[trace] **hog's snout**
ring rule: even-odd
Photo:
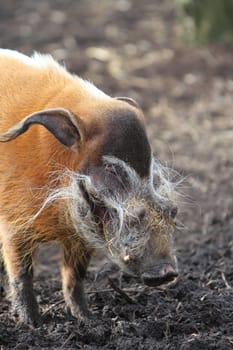
[[[143,282],[147,285],[150,286],[158,286],[162,284],[170,282],[175,279],[178,275],[178,272],[176,268],[175,268],[170,264],[163,264],[158,271],[158,273],[156,273],[152,271],[143,273],[141,277]]]

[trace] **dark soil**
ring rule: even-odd
[[[123,276],[120,282],[118,272],[109,264],[106,271],[105,259],[96,257],[91,264],[86,282],[86,286],[91,310],[98,316],[99,321],[95,328],[79,325],[66,314],[62,298],[57,247],[47,246],[39,252],[36,266],[35,287],[44,321],[40,328],[34,329],[16,324],[10,314],[8,302],[4,297],[0,305],[0,349],[143,349],[180,350],[233,349],[233,160],[232,156],[233,148],[233,51],[226,47],[190,48],[179,47],[175,38],[177,25],[174,0],[121,0],[84,1],[59,0],[43,1],[23,0],[19,1],[7,0],[0,3],[0,46],[19,50],[30,54],[35,50],[51,53],[60,61],[64,61],[69,69],[94,82],[98,86],[113,96],[127,96],[135,98],[142,106],[147,117],[148,133],[156,156],[177,170],[186,178],[183,184],[179,218],[183,227],[176,236],[180,276],[175,284],[162,288],[151,288],[140,285],[136,280]],[[109,283],[108,276],[130,297],[119,294]]]

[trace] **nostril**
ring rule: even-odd
[[[178,272],[176,270],[172,265],[168,264],[164,265],[161,269],[159,274],[161,276],[159,277],[163,277],[172,276],[176,277],[178,276]]]
[[[172,281],[178,276],[178,272],[177,271],[173,266],[169,264],[164,264],[166,265],[163,265],[156,275],[153,272],[151,273],[146,272],[142,274],[142,279],[145,284],[150,286],[154,286],[155,287]]]

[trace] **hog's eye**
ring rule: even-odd
[[[141,223],[145,218],[146,216],[146,209],[145,208],[141,208],[138,212],[138,218]]]
[[[105,164],[105,171],[110,174],[115,175],[116,174],[116,170],[114,165],[112,164]]]
[[[118,188],[119,191],[124,190],[124,192],[129,185],[129,178],[128,174],[124,168],[120,165],[118,164],[114,164],[106,163],[104,166],[104,171],[105,183],[106,183],[109,190]]]
[[[124,168],[118,164],[112,164],[106,163],[105,166],[105,171],[109,174],[113,175],[117,177],[123,178],[127,178],[128,176],[128,175]]]

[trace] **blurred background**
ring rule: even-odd
[[[177,234],[178,257],[184,280],[191,274],[197,288],[204,288],[202,293],[214,290],[220,298],[226,287],[223,277],[233,286],[232,262],[233,258],[233,199],[233,111],[233,2],[229,0],[135,0],[53,0],[49,1],[19,0],[0,1],[0,47],[14,49],[30,55],[35,51],[51,54],[71,71],[87,79],[112,96],[126,96],[134,98],[141,106],[145,113],[148,133],[155,155],[159,160],[178,171],[185,178],[181,190],[179,219],[183,228]],[[186,339],[199,327],[197,320],[196,328],[192,328]],[[197,346],[189,349],[201,349]],[[217,334],[214,340],[219,339]]]

